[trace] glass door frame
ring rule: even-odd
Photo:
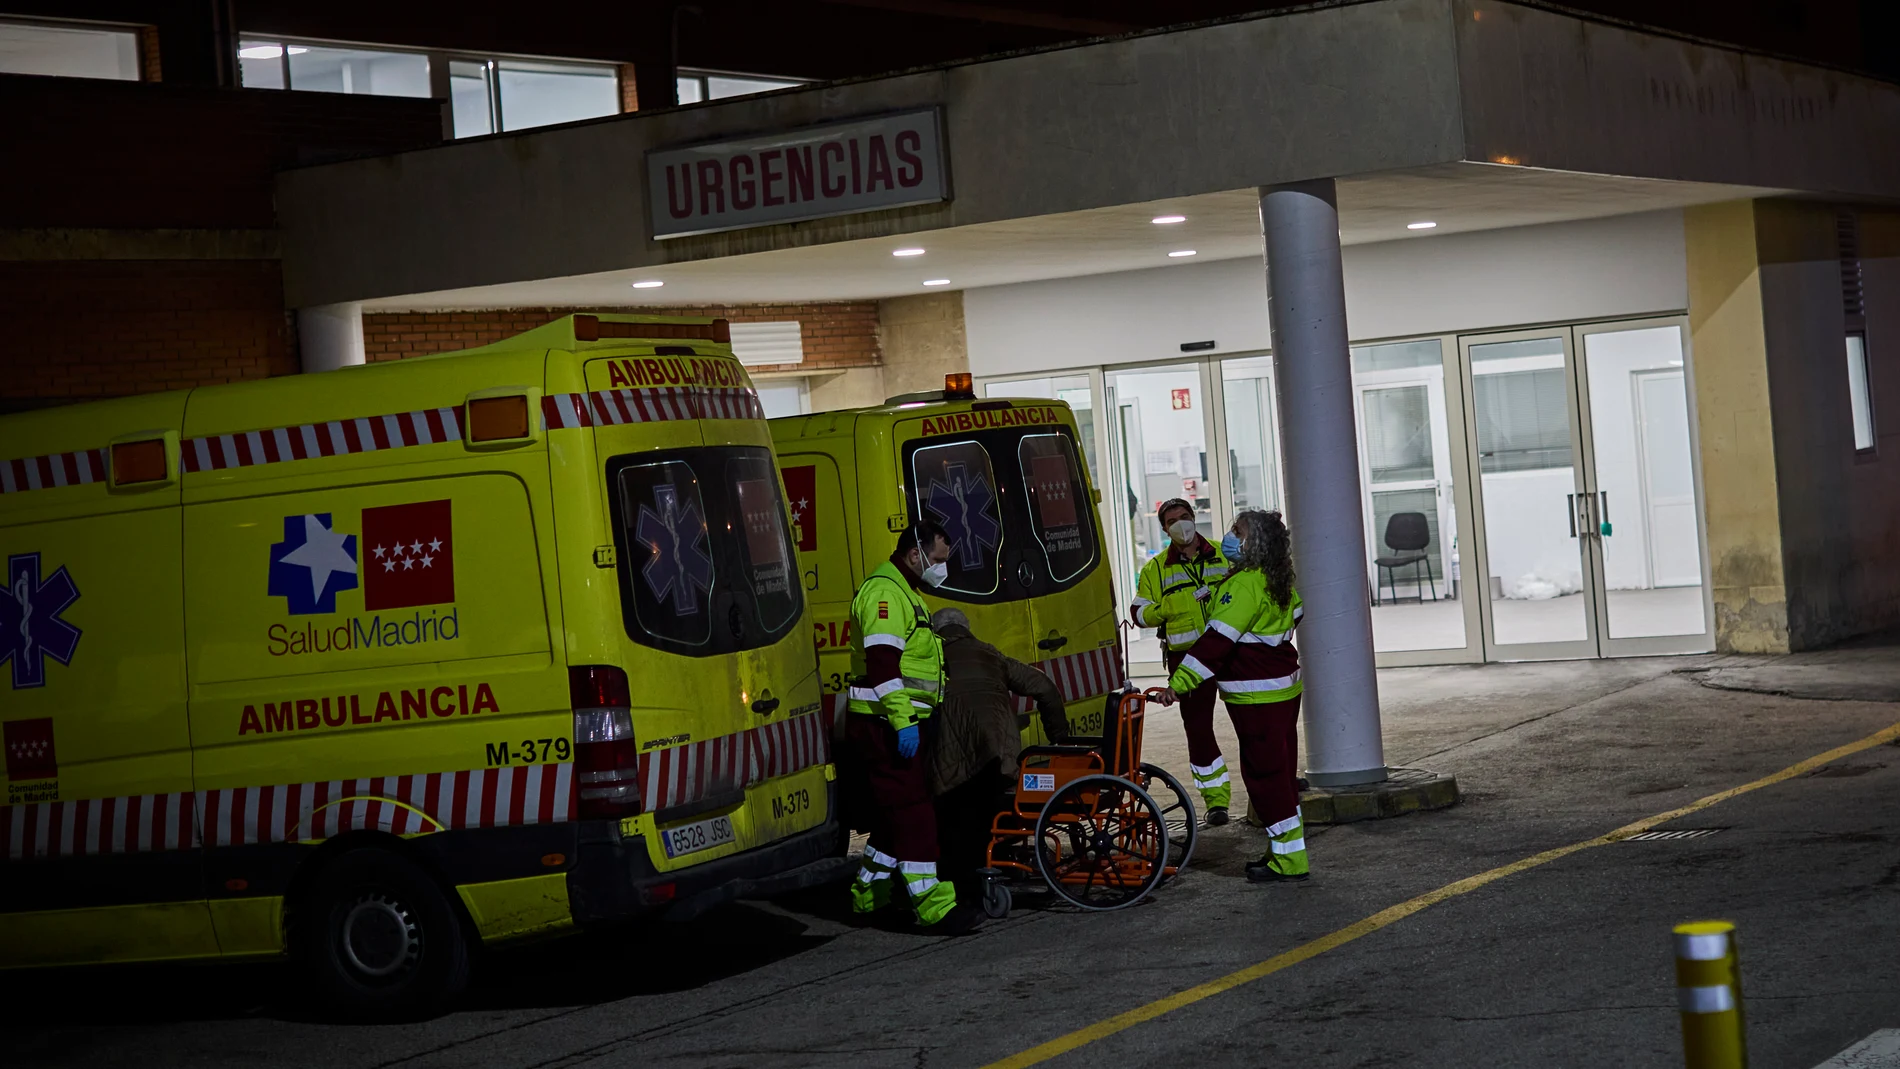
[[[1577,425],[1585,443],[1591,443],[1582,454],[1585,470],[1585,484],[1593,495],[1602,489],[1596,466],[1589,397],[1588,360],[1585,340],[1588,336],[1675,326],[1680,342],[1701,579],[1704,632],[1681,635],[1612,638],[1609,633],[1610,617],[1602,536],[1591,535],[1591,554],[1598,581],[1590,591],[1596,608],[1598,657],[1615,657],[1663,655],[1708,652],[1715,648],[1713,604],[1694,368],[1690,350],[1690,325],[1686,314],[1573,325],[1570,329],[1578,362],[1572,377],[1581,401]]]
[[[1585,469],[1587,445],[1579,412],[1578,342],[1570,325],[1458,335],[1460,385],[1466,411],[1471,414],[1465,459],[1477,521],[1472,530],[1477,570],[1482,643],[1485,661],[1519,661],[1598,658],[1598,637],[1601,633],[1600,598],[1594,592],[1601,587],[1600,556],[1587,551],[1589,540],[1580,526],[1578,553],[1585,632],[1581,639],[1518,643],[1497,642],[1495,612],[1489,581],[1491,576],[1489,534],[1484,518],[1484,495],[1475,398],[1475,380],[1471,350],[1474,346],[1555,338],[1560,340],[1564,351],[1565,390],[1569,445],[1573,472],[1571,503],[1573,522],[1587,485]]]
[[[1565,351],[1565,383],[1575,486],[1572,517],[1577,523],[1587,633],[1583,639],[1551,642],[1499,644],[1496,640],[1494,610],[1489,591],[1490,562],[1488,532],[1481,521],[1471,526],[1476,571],[1483,582],[1478,603],[1481,610],[1484,660],[1489,662],[1622,657],[1706,652],[1714,649],[1714,623],[1695,379],[1687,315],[1671,315],[1565,324],[1457,336],[1460,390],[1471,417],[1465,459],[1475,518],[1482,521],[1483,490],[1476,430],[1474,379],[1470,350],[1475,345],[1560,337]],[[1701,573],[1704,631],[1696,634],[1613,638],[1608,635],[1609,601],[1601,536],[1592,525],[1599,519],[1595,504],[1600,485],[1596,464],[1585,338],[1592,335],[1676,326],[1681,347]]]
[[[1225,452],[1226,435],[1225,420],[1215,415],[1224,412],[1224,396],[1220,387],[1219,358],[1188,356],[1109,365],[1097,370],[1104,418],[1097,421],[1107,441],[1104,446],[1109,471],[1115,475],[1117,486],[1126,484],[1124,445],[1119,436],[1120,404],[1109,383],[1112,375],[1191,367],[1196,371],[1202,403],[1201,420],[1208,458],[1206,487],[1216,541],[1233,521],[1229,491],[1231,479]],[[1117,613],[1132,601],[1137,578],[1128,549],[1133,546],[1133,535],[1121,508],[1112,508],[1104,493],[1103,516],[1111,516],[1115,526],[1109,529],[1115,545],[1115,588],[1120,602]],[[1131,675],[1163,675],[1162,661],[1133,661],[1132,645],[1127,655]],[[1132,621],[1122,619],[1125,637],[1133,628]],[[1113,411],[1113,423],[1105,417]]]
[[[1350,349],[1407,342],[1438,341],[1440,349],[1445,430],[1448,453],[1446,466],[1452,482],[1452,514],[1458,529],[1458,562],[1460,574],[1460,603],[1465,641],[1462,647],[1375,651],[1375,665],[1380,668],[1479,663],[1487,661],[1479,604],[1489,590],[1481,588],[1475,593],[1465,576],[1476,557],[1467,534],[1475,529],[1477,508],[1466,458],[1470,437],[1467,415],[1471,410],[1467,397],[1458,335],[1442,334],[1352,341]],[[1368,577],[1368,600],[1377,574],[1371,562],[1378,554],[1380,532],[1375,531],[1362,405],[1363,390],[1405,384],[1401,382],[1362,382],[1362,375],[1353,374],[1355,434],[1361,475],[1361,496]],[[1449,569],[1440,573],[1441,590],[1448,590],[1452,579]],[[1395,373],[1370,372],[1376,380]]]

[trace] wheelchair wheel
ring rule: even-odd
[[[1180,782],[1168,772],[1152,764],[1144,763],[1140,766],[1141,785],[1159,805],[1169,844],[1166,865],[1174,870],[1172,874],[1164,874],[1164,881],[1186,871],[1197,841],[1198,819],[1191,797]]]
[[[1007,917],[1013,905],[1013,897],[1009,887],[999,880],[986,881],[980,906],[987,918],[994,920],[1000,920]]]
[[[1114,910],[1131,905],[1145,897],[1163,879],[1169,844],[1160,809],[1151,796],[1134,783],[1118,777],[1098,774],[1075,779],[1056,792],[1044,805],[1035,830],[1037,868],[1052,891],[1075,906],[1092,911]]]

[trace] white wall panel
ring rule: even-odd
[[[1344,251],[1349,325],[1354,341],[1682,311],[1688,305],[1681,214],[1665,211],[1595,220],[1349,246]],[[1266,283],[1261,261],[1242,259],[966,290],[964,307],[972,372],[982,376],[1181,358],[1181,343],[1213,340],[1217,354],[1267,349]]]

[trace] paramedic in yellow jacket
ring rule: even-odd
[[[942,643],[930,628],[930,612],[919,591],[943,583],[951,548],[942,528],[926,520],[904,531],[889,559],[870,572],[852,602],[852,679],[848,693],[846,746],[868,788],[871,805],[869,839],[851,889],[853,911],[867,914],[891,902],[894,883],[901,879],[918,925],[942,931],[968,930],[981,916],[975,909],[956,910],[954,884],[937,878],[939,852],[934,805],[928,782],[922,730],[942,694]]]
[[[1231,556],[1231,571],[1218,590],[1205,633],[1188,650],[1171,676],[1169,701],[1193,691],[1210,679],[1216,683],[1239,737],[1242,776],[1252,804],[1272,840],[1267,854],[1245,866],[1248,879],[1258,882],[1304,880],[1309,873],[1296,778],[1297,730],[1302,682],[1293,632],[1304,611],[1294,585],[1289,533],[1279,513],[1251,510],[1240,513],[1230,537],[1239,542]]]
[[[1163,647],[1167,670],[1172,673],[1206,628],[1214,589],[1226,575],[1230,564],[1221,551],[1195,530],[1195,511],[1188,501],[1178,498],[1163,502],[1156,514],[1170,542],[1165,551],[1146,562],[1139,573],[1130,615],[1138,626],[1156,628]],[[1205,810],[1207,825],[1227,824],[1231,793],[1229,774],[1212,726],[1216,687],[1212,679],[1181,695],[1181,715],[1187,738],[1190,767]]]

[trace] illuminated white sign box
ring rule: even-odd
[[[653,237],[664,239],[945,201],[950,197],[939,110],[934,108],[798,129],[784,133],[653,150],[647,154],[648,199]]]

